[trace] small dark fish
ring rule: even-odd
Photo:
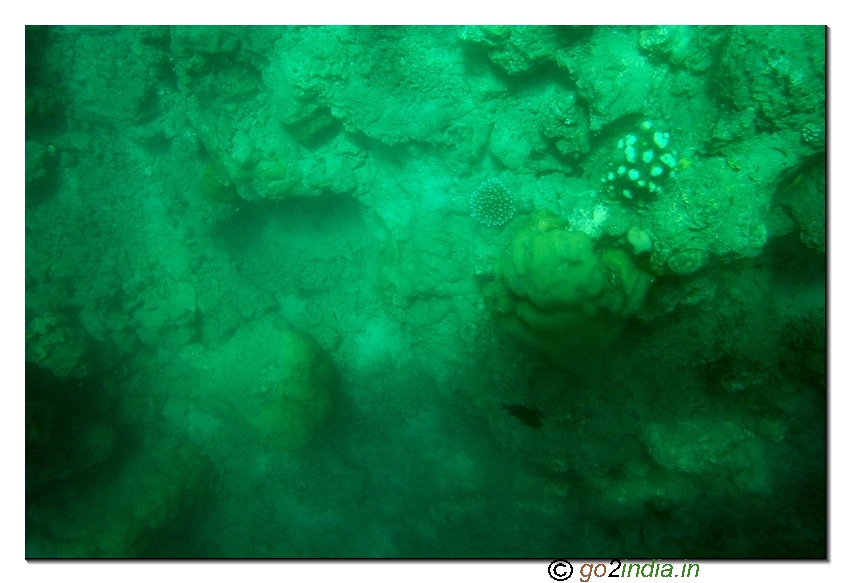
[[[519,404],[508,405],[503,403],[501,409],[508,412],[508,414],[518,419],[530,428],[540,428],[543,424],[541,420],[545,415],[539,411]]]

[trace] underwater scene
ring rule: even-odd
[[[25,250],[26,448],[26,558],[558,558],[824,558],[826,554],[826,221],[825,28],[817,26],[38,26],[26,28]]]

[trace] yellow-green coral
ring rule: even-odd
[[[564,220],[550,211],[535,211],[518,230],[497,264],[494,281],[484,287],[485,298],[495,317],[509,330],[558,357],[579,353],[606,345],[618,335],[625,318],[639,309],[652,282],[652,277],[636,267],[623,250],[608,250],[600,255],[595,252],[590,237],[582,232],[566,230]]]

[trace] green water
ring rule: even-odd
[[[825,29],[818,27],[645,27],[27,27],[26,42],[26,557],[672,557],[825,557]]]

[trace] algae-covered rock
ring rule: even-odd
[[[509,75],[521,75],[551,61],[561,44],[573,37],[579,38],[589,32],[588,27],[570,27],[565,30],[543,26],[500,26],[466,26],[458,29],[458,36],[461,41],[483,48],[494,65]]]
[[[798,229],[801,242],[810,248],[820,253],[825,253],[826,239],[826,216],[825,169],[822,164],[798,176],[789,187],[784,190],[775,197],[775,203],[785,209],[793,220]]]
[[[83,329],[67,316],[51,312],[44,312],[28,322],[26,328],[26,360],[48,369],[60,378],[67,378],[75,375],[82,376],[85,372],[86,365],[84,357],[89,345],[89,340]]]
[[[705,264],[705,256],[701,251],[697,250],[686,249],[678,252],[670,257],[668,264],[671,272],[677,275],[688,275],[693,273],[700,269]]]
[[[733,28],[728,42],[723,49],[717,70],[720,91],[739,111],[751,107],[758,111],[760,124],[782,129],[787,128],[799,131],[808,122],[823,121],[825,106],[825,39],[824,28],[820,26],[744,26]]]
[[[709,71],[716,64],[718,56],[718,48],[722,46],[732,31],[731,27],[717,26],[695,26],[683,25],[677,26],[661,25],[647,28],[641,31],[639,39],[640,48],[654,58],[658,60],[667,62],[678,67],[682,66],[693,72],[702,72]]]
[[[656,274],[669,273],[681,276],[692,274],[708,266],[741,258],[758,256],[767,242],[770,201],[781,173],[795,163],[796,158],[776,153],[777,140],[758,138],[745,141],[749,149],[729,147],[729,157],[698,158],[683,165],[673,187],[658,198],[645,215],[645,224],[652,231],[655,241],[650,259],[653,270]]]
[[[117,469],[115,474],[103,473],[99,481],[87,488],[80,488],[74,495],[39,498],[27,507],[27,556],[34,558],[130,558],[147,556],[149,545],[198,500],[204,493],[204,478],[208,470],[208,460],[190,443],[178,443],[171,439],[162,439],[152,443]],[[76,489],[78,484],[70,484],[68,490]]]
[[[596,28],[593,32],[593,39],[571,51],[560,53],[557,60],[561,66],[569,70],[575,81],[579,94],[591,107],[591,131],[597,131],[607,124],[631,114],[643,114],[645,110],[644,104],[651,94],[655,71],[648,61],[638,50],[637,29]]]
[[[208,440],[225,431],[263,446],[293,450],[304,446],[311,441],[330,413],[337,379],[335,368],[328,355],[308,334],[296,330],[278,317],[268,316],[260,320],[244,324],[229,340],[214,349],[206,349],[200,345],[190,345],[183,350],[181,356],[191,367],[183,391],[175,392],[165,411],[166,415],[196,438]]]
[[[631,260],[629,256],[625,251],[618,249],[605,250],[601,255],[600,260],[607,279],[607,285],[597,303],[613,313],[625,316],[633,314],[639,310],[653,281],[652,277],[638,268]]]
[[[336,372],[330,359],[309,335],[294,330],[286,330],[281,335],[280,341],[281,345],[280,374],[279,382],[270,386],[265,392],[246,403],[245,415],[249,423],[261,436],[286,449],[297,449],[309,443],[330,413],[333,401],[333,388],[336,383]]]
[[[765,457],[764,444],[739,422],[730,421],[690,419],[684,422],[649,424],[643,439],[655,461],[662,466],[677,471],[687,473],[720,475],[728,479],[737,487],[748,492],[768,494],[771,489],[768,467]]]

